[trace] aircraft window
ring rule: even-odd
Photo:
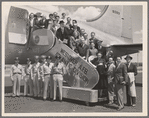
[[[22,44],[26,44],[27,42],[26,34],[21,34],[17,33],[9,32],[9,43]]]
[[[33,37],[34,43],[37,45],[49,45],[48,37],[46,36],[39,36],[37,35]]]

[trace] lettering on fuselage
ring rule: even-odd
[[[119,15],[120,15],[120,12],[115,10],[112,10],[112,13]]]
[[[66,66],[67,74],[71,76],[73,76],[79,78],[80,78],[80,80],[84,81],[85,85],[87,85],[89,81],[88,76],[87,78],[88,70],[88,69],[82,65],[82,64],[78,62],[77,58],[72,57],[71,55],[67,53],[64,49],[61,49],[60,53],[56,53],[56,55],[61,55],[61,60]]]

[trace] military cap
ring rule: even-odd
[[[41,59],[46,59],[46,55],[41,55]]]
[[[39,56],[37,55],[33,57],[36,59],[39,59]]]
[[[14,61],[15,60],[19,60],[19,57],[15,57]]]
[[[32,60],[29,58],[27,58],[27,62],[30,61]]]
[[[51,56],[47,56],[47,59],[52,59],[52,57]]]
[[[62,19],[59,23],[60,24],[65,23]]]
[[[127,60],[125,59],[130,58],[132,61],[132,57],[129,55],[128,55],[123,59]]]
[[[55,58],[58,59],[62,58],[61,57],[61,55],[60,54],[56,54]]]

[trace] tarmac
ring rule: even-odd
[[[92,104],[91,106],[87,106],[84,101],[79,101],[75,100],[67,99],[64,98],[62,102],[56,101],[53,102],[49,100],[45,101],[41,100],[43,99],[41,98],[25,97],[23,95],[23,79],[21,82],[21,96],[19,97],[11,97],[12,95],[12,83],[9,76],[8,75],[9,72],[6,68],[5,75],[5,92],[4,101],[5,113],[55,113],[53,112],[60,113],[68,113],[72,112],[75,113],[94,112],[135,112],[142,112],[142,72],[139,72],[137,76],[136,77],[136,84],[137,98],[137,102],[136,107],[129,106],[125,106],[121,111],[117,111],[117,104],[107,105],[107,101],[104,101]],[[126,96],[124,96],[124,104],[126,101]],[[126,94],[124,88],[124,95]]]

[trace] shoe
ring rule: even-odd
[[[59,100],[59,102],[62,102],[62,100]]]
[[[125,107],[118,107],[117,111],[119,111],[123,109]]]
[[[20,97],[20,95],[17,95],[17,97]]]
[[[17,96],[13,94],[12,97],[16,97]]]
[[[110,105],[114,103],[111,101],[107,104]]]
[[[56,99],[52,99],[51,102],[57,101],[56,100]]]
[[[43,99],[43,101],[46,101],[46,99]]]
[[[126,103],[126,104],[123,105],[127,106],[132,106],[130,104]]]
[[[132,104],[133,107],[137,106],[135,105],[137,104]]]

